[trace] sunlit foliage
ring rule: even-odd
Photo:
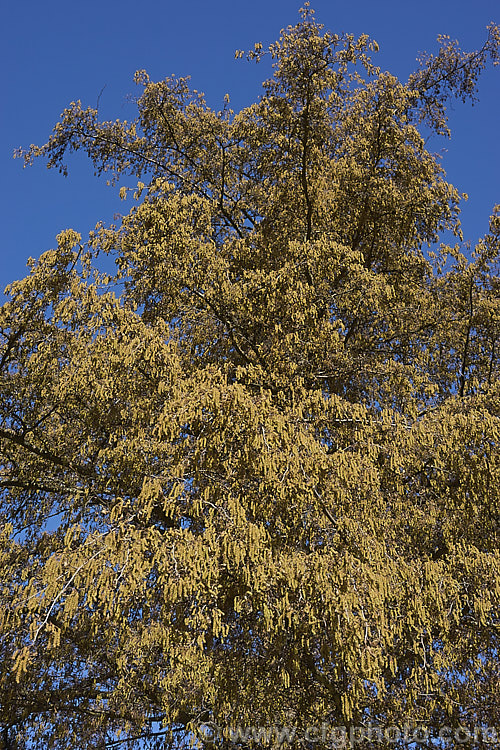
[[[500,724],[498,671],[500,426],[499,346],[500,328],[499,276],[500,214],[494,209],[488,232],[470,253],[462,242],[459,215],[461,197],[425,144],[424,129],[447,135],[446,106],[450,97],[473,98],[478,74],[488,60],[499,62],[499,28],[491,25],[483,50],[467,55],[447,38],[405,83],[376,66],[374,40],[324,32],[308,7],[266,52],[259,43],[247,57],[271,59],[275,69],[258,102],[238,112],[211,110],[184,78],[154,82],[140,70],[136,122],[100,122],[97,110],[71,103],[46,144],[24,153],[27,163],[39,156],[66,174],[66,155],[80,148],[120,191],[130,210],[113,228],[99,224],[86,243],[73,229],[59,234],[57,247],[32,262],[28,277],[12,284],[0,314],[0,490],[1,494],[0,723],[3,748],[157,748],[196,737],[200,724],[220,727],[219,747],[236,725],[425,725],[431,727]],[[117,261],[115,275],[97,270],[105,254]]]

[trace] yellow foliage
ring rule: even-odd
[[[142,737],[130,747],[157,747],[154,732],[162,723],[167,743],[213,723],[226,733],[234,726],[358,726],[367,722],[400,727],[409,720],[431,727],[463,721],[498,724],[498,676],[500,426],[498,261],[500,215],[495,208],[489,230],[469,258],[457,247],[435,247],[446,229],[460,238],[460,198],[418,130],[421,123],[445,133],[447,97],[473,93],[478,71],[499,52],[496,26],[476,56],[466,55],[445,37],[437,57],[427,57],[406,85],[372,64],[377,42],[323,31],[306,4],[298,25],[286,29],[267,52],[257,43],[249,58],[272,57],[275,71],[259,101],[239,112],[213,112],[185,78],[155,82],[140,70],[134,80],[143,87],[136,123],[98,122],[97,111],[71,103],[46,145],[27,151],[64,170],[64,151],[81,148],[113,182],[127,173],[137,182],[133,206],[116,227],[97,226],[86,245],[73,229],[57,235],[57,247],[32,262],[29,277],[13,283],[0,313],[0,490],[3,531],[0,535],[0,724],[50,747],[103,747],[110,737]],[[102,254],[115,258],[115,276],[98,271]]]

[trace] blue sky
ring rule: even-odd
[[[234,59],[235,49],[250,49],[257,40],[265,45],[277,38],[282,27],[297,22],[300,0],[215,0],[211,2],[159,0],[86,0],[80,4],[60,0],[24,0],[4,5],[0,35],[3,76],[0,128],[0,203],[3,229],[0,247],[0,290],[13,279],[24,276],[26,260],[54,246],[56,233],[70,226],[85,235],[100,220],[111,223],[114,213],[127,207],[118,199],[117,188],[108,188],[103,179],[95,178],[85,156],[71,158],[68,179],[38,163],[26,170],[12,155],[15,147],[45,142],[64,107],[77,98],[85,105],[95,105],[101,89],[100,111],[105,119],[134,118],[134,109],[127,96],[136,92],[132,79],[135,70],[145,68],[154,80],[172,74],[191,75],[193,87],[205,92],[209,105],[219,108],[227,91],[235,110],[253,102],[261,92],[260,82],[270,75],[268,63],[254,64]],[[409,3],[398,0],[358,0],[354,3],[313,0],[317,20],[334,32],[369,33],[380,45],[377,64],[404,79],[415,68],[418,51],[436,49],[435,38],[445,32],[467,49],[480,48],[486,36],[485,27],[491,21],[500,22],[500,9],[496,0],[425,0]],[[500,147],[497,132],[500,119],[500,68],[488,69],[480,79],[480,102],[475,106],[454,102],[451,116],[452,140],[433,138],[427,148],[442,154],[449,180],[471,196],[463,208],[462,221],[466,237],[473,242],[485,233],[493,204],[500,202]]]

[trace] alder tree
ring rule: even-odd
[[[500,725],[499,629],[500,347],[500,208],[488,207],[491,218],[474,249],[462,238],[459,216],[463,196],[447,180],[440,160],[426,148],[426,134],[449,136],[447,109],[451,98],[474,99],[480,70],[500,60],[500,28],[491,24],[482,50],[468,54],[446,36],[405,83],[376,66],[376,41],[326,32],[308,7],[267,51],[259,43],[246,57],[274,65],[259,101],[234,113],[227,96],[221,111],[213,111],[185,77],[153,82],[143,70],[134,77],[140,89],[135,122],[101,122],[96,109],[70,104],[46,144],[23,151],[26,164],[39,157],[66,175],[68,155],[80,149],[120,192],[127,210],[114,225],[99,224],[85,242],[74,229],[59,233],[56,247],[30,262],[29,276],[11,284],[0,312],[0,576],[0,742],[3,748],[161,748],[196,741],[202,746],[235,747],[233,728],[249,726],[383,726],[422,725],[432,729]]]

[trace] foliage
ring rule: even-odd
[[[164,747],[199,735],[200,725],[220,727],[219,746],[231,741],[230,728],[250,726],[344,726],[421,724],[431,728],[500,724],[497,667],[500,611],[498,514],[500,478],[499,289],[500,211],[494,211],[488,232],[470,255],[460,244],[459,194],[425,144],[419,125],[446,134],[446,106],[449,96],[470,97],[488,57],[498,63],[499,29],[492,25],[482,51],[467,55],[446,37],[437,56],[428,56],[405,84],[372,63],[377,44],[368,38],[325,33],[308,7],[268,50],[275,69],[259,101],[235,114],[228,105],[214,113],[182,77],[153,83],[143,71],[135,76],[142,89],[136,122],[99,122],[98,111],[71,104],[46,144],[25,153],[27,163],[39,155],[66,174],[65,155],[81,148],[114,183],[129,174],[139,181],[132,207],[116,227],[97,226],[86,244],[72,229],[59,235],[58,246],[31,263],[29,277],[12,284],[0,315],[1,652],[0,700],[4,747],[59,748]],[[117,261],[113,277],[96,270],[104,253]],[[439,244],[444,232],[458,240],[455,246]],[[260,60],[264,50],[258,44],[248,57]]]

